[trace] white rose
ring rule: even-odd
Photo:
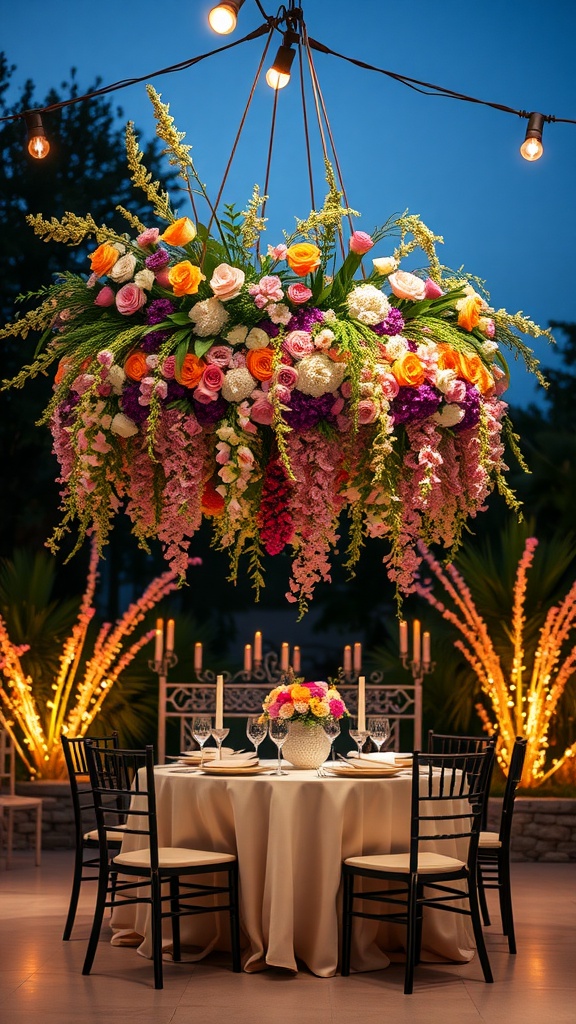
[[[375,271],[382,276],[387,276],[392,273],[397,269],[398,263],[394,257],[390,256],[386,257],[376,258],[372,260]]]
[[[117,413],[112,420],[110,428],[112,432],[122,437],[127,438],[132,436],[138,433],[138,426],[129,417],[122,413]]]
[[[267,333],[259,328],[255,327],[250,330],[245,339],[245,344],[248,349],[257,350],[266,347],[269,343],[269,337]]]
[[[444,406],[441,411],[434,413],[431,419],[438,424],[445,427],[453,427],[461,421],[464,415],[464,411],[459,405],[452,403]]]
[[[147,291],[151,289],[155,281],[155,277],[154,272],[146,268],[137,272],[134,278],[134,283],[139,287]]]
[[[440,369],[442,370],[437,370],[434,382],[437,389],[444,393],[456,378],[456,374],[454,370],[448,369]]]
[[[133,254],[129,253],[120,257],[108,273],[108,276],[118,283],[125,282],[131,280],[133,275],[136,264],[136,258]]]
[[[231,345],[236,345],[243,344],[248,334],[248,328],[244,326],[240,325],[231,329],[224,337]]]

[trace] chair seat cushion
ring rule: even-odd
[[[200,867],[213,864],[217,866],[235,861],[235,855],[210,851],[206,851],[183,848],[166,848],[160,847],[158,851],[160,867],[171,868]],[[148,848],[129,852],[121,853],[114,857],[114,863],[120,866],[140,867],[150,869],[150,858]]]
[[[107,832],[108,841],[112,843],[122,843],[125,837],[123,832],[121,830],[113,829],[109,829]],[[98,842],[98,829],[94,829],[84,834],[83,839],[86,841],[93,841]]]
[[[345,862],[349,867],[355,868],[404,874],[409,872],[409,853],[399,853],[401,854],[373,855],[347,858]],[[444,871],[460,871],[464,866],[464,862],[455,858],[430,852],[421,852],[418,861],[418,873],[432,873]]]
[[[498,833],[494,832],[485,832],[480,832],[479,841],[479,848],[490,849],[497,849],[502,846]]]

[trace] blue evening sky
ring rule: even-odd
[[[377,73],[362,70],[331,56],[315,53],[315,64],[333,132],[350,205],[363,214],[356,226],[367,231],[407,208],[446,240],[440,254],[445,265],[464,269],[486,281],[494,306],[522,312],[546,327],[549,320],[576,321],[573,248],[576,237],[576,209],[573,199],[576,163],[576,125],[546,124],[543,158],[530,165],[518,153],[528,123],[510,114],[459,101],[422,95]],[[466,4],[451,0],[388,3],[384,0],[302,0],[309,35],[347,55],[393,71],[511,107],[576,119],[576,77],[573,72],[576,31],[576,4],[571,0],[543,4],[534,0],[487,0]],[[177,4],[146,0],[100,0],[96,5],[79,0],[24,0],[3,10],[0,46],[17,67],[11,99],[17,102],[19,88],[28,76],[36,83],[38,103],[76,67],[82,93],[100,76],[105,84],[140,76],[204,53],[255,28],[262,21],[254,0],[246,0],[235,36],[215,37],[205,21],[211,0],[191,0]],[[186,131],[200,175],[215,198],[263,47],[261,39],[214,56],[190,69],[153,79],[181,131]],[[282,228],[292,230],[295,216],[306,217],[310,205],[297,75],[280,95],[271,181],[266,242],[279,242]],[[243,209],[255,181],[263,186],[273,93],[261,79],[223,197]],[[144,83],[114,93],[114,101],[147,137],[155,127]],[[516,363],[508,398],[519,405],[536,397],[532,381]],[[321,158],[315,142],[317,206],[323,197]],[[545,342],[534,343],[544,364],[553,358]],[[372,255],[387,255],[393,244],[383,242]],[[180,213],[191,213],[184,201]]]

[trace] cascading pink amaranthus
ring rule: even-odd
[[[432,593],[432,582],[416,582],[415,591],[442,615],[463,637],[453,643],[468,662],[489,702],[489,708],[480,703],[475,707],[487,732],[496,735],[496,754],[503,771],[508,772],[515,736],[524,736],[527,743],[522,785],[535,788],[551,776],[570,758],[576,756],[576,741],[550,763],[548,755],[550,724],[567,685],[576,672],[576,645],[572,642],[576,623],[576,581],[561,603],[549,609],[543,620],[531,665],[525,635],[526,618],[525,605],[528,573],[532,565],[539,540],[530,536],[526,541],[517,569],[512,598],[510,624],[506,631],[509,641],[509,649],[497,653],[485,622],[478,611],[471,592],[463,577],[453,565],[441,566],[424,544],[419,545],[420,554],[444,589],[451,601],[451,608],[445,605]]]
[[[60,740],[62,732],[70,737],[84,736],[100,710],[112,687],[140,650],[154,638],[155,630],[148,630],[126,647],[126,642],[155,605],[178,586],[178,576],[172,569],[155,578],[138,599],[132,603],[115,624],[105,623],[98,632],[91,655],[86,656],[85,649],[88,628],[95,615],[94,598],[98,574],[98,556],[96,544],[93,540],[85,591],[80,604],[77,620],[63,645],[58,672],[51,687],[51,697],[42,708],[35,693],[34,680],[24,672],[20,657],[28,648],[12,644],[3,620],[0,615],[0,721],[13,737],[18,753],[31,776],[46,778],[65,777],[65,768]]]

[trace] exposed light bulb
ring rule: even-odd
[[[290,74],[279,72],[272,66],[266,73],[266,82],[272,89],[277,90],[284,88],[290,82]]]
[[[285,87],[290,80],[290,71],[295,56],[295,52],[290,44],[298,40],[298,36],[292,32],[286,32],[284,38],[284,42],[279,48],[273,63],[266,73],[266,80],[268,85],[273,89],[278,90]]]
[[[238,12],[243,4],[244,0],[226,0],[226,2],[221,3],[211,9],[208,16],[209,26],[218,34],[230,34],[236,28]]]
[[[543,155],[542,134],[545,117],[537,112],[531,112],[529,119],[525,139],[520,148],[520,152],[523,158],[531,162],[538,160]]]
[[[50,144],[46,136],[41,117],[39,113],[34,112],[25,116],[28,132],[27,150],[32,157],[39,160],[44,159],[50,151]]]

